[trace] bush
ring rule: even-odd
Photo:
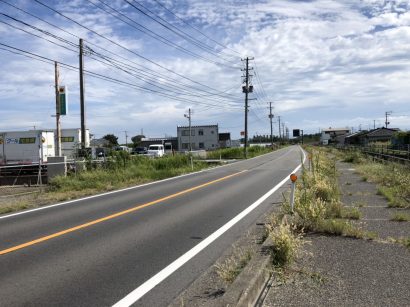
[[[168,156],[157,159],[150,158],[143,156],[131,156],[125,152],[115,152],[107,164],[105,169],[93,169],[64,177],[57,177],[52,179],[49,185],[51,190],[61,192],[91,190],[103,191],[133,184],[138,184],[154,180],[158,180],[190,172],[192,171],[189,157],[185,155]],[[194,172],[207,167],[206,163],[194,163]]]
[[[295,227],[288,223],[284,220],[278,226],[274,223],[268,225],[269,236],[273,244],[271,248],[272,263],[276,267],[285,267],[291,264],[295,260],[299,253],[300,248],[303,243],[302,239],[302,235],[297,233]]]

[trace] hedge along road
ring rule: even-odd
[[[131,189],[76,201],[67,204],[0,218],[0,305],[14,306],[27,305],[58,305],[95,306],[128,305],[132,303],[143,306],[166,306],[185,288],[217,259],[221,253],[235,241],[270,205],[267,201],[254,204],[258,199],[280,183],[300,164],[302,150],[294,146],[252,159],[227,166]]]

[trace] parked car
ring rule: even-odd
[[[133,149],[131,153],[132,155],[136,155],[147,154],[148,152],[147,148],[145,147],[137,147]]]
[[[154,145],[150,145],[148,149],[148,153],[146,153],[150,156],[156,157],[160,157],[164,156],[165,152],[164,147],[162,144],[152,144]]]

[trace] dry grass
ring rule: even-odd
[[[225,262],[215,264],[216,272],[221,279],[230,285],[232,283],[251,259],[254,253],[253,251],[248,249],[236,248],[231,256],[224,261]]]
[[[352,237],[373,239],[375,234],[366,232],[347,220],[357,220],[361,218],[362,214],[358,208],[346,207],[341,204],[335,163],[335,159],[330,157],[324,150],[319,149],[310,149],[310,154],[312,157],[312,167],[311,171],[304,170],[295,195],[294,212],[290,212],[290,207],[287,203],[283,208],[283,214],[291,214],[291,222],[301,230],[308,232],[313,232]]]
[[[286,219],[282,219],[279,223],[278,217],[272,216],[270,221],[267,225],[269,236],[272,242],[271,250],[272,263],[275,268],[283,268],[289,266],[297,258],[300,253],[300,249],[304,243],[302,239],[302,233],[297,229],[296,225],[289,224]]]

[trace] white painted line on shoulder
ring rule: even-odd
[[[108,192],[72,200],[50,205],[43,206],[38,208],[32,209],[27,210],[0,216],[0,220],[17,216],[47,209],[61,206],[74,203],[81,201],[92,199],[104,196],[121,192],[140,188],[169,181],[174,180],[185,177],[190,176],[220,168],[230,166],[233,164],[224,165],[212,168],[210,168],[195,172],[172,177],[157,181],[150,182],[148,183],[130,187]],[[241,161],[236,162],[235,164],[242,163],[254,159],[259,158],[265,155],[261,155],[253,158]],[[281,149],[275,152],[279,152]]]
[[[113,307],[123,307],[130,306],[136,302],[147,293],[160,283],[190,260],[209,245],[217,239],[256,208],[288,181],[290,174],[283,179],[283,180],[248,207],[228,222],[187,252],[149,279],[122,299],[113,305]],[[302,164],[300,164],[292,173],[296,173],[301,168]],[[304,151],[302,149],[303,157],[303,163],[305,162],[306,158]]]

